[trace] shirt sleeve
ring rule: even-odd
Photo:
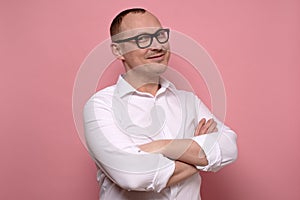
[[[193,137],[193,140],[198,143],[203,150],[206,155],[208,161],[208,165],[204,166],[197,166],[198,169],[204,171],[212,171],[216,172],[224,166],[233,162],[237,159],[238,154],[237,143],[237,137],[236,133],[223,123],[216,118],[202,102],[201,100],[198,100],[198,120],[204,118],[208,119],[213,118],[217,123],[217,127],[218,131],[211,133]]]
[[[127,190],[142,191],[154,191],[159,192],[166,187],[168,181],[175,169],[175,162],[165,157],[161,154],[153,154],[142,152],[134,142],[131,137],[127,135],[121,130],[115,124],[110,105],[105,100],[97,98],[91,98],[84,107],[84,125],[86,142],[90,154],[100,168],[106,175],[112,181],[121,187]]]

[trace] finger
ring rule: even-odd
[[[200,133],[201,134],[206,134],[208,129],[213,121],[213,119],[209,119],[203,127],[201,128]]]
[[[218,129],[216,128],[212,131],[214,132],[218,132]]]
[[[214,127],[214,123],[215,123],[213,119],[209,119],[205,125],[205,129],[202,131],[205,131],[205,135],[207,133],[210,133]]]
[[[214,120],[208,129],[207,132],[207,133],[211,133],[215,131],[212,131],[216,128],[217,124]]]
[[[205,118],[202,118],[199,122],[197,126],[195,131],[194,136],[196,136],[200,135],[200,131],[203,126],[204,124],[205,126],[206,120]]]

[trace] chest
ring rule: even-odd
[[[127,131],[130,135],[133,141],[138,144],[142,144],[143,143],[161,139],[173,139],[190,138],[193,136],[197,120],[197,114],[194,106],[195,104],[193,99],[178,95],[164,95],[156,98],[152,98],[141,96],[131,96],[130,98],[123,100],[123,109],[118,111],[118,118],[122,117],[124,119],[119,119],[122,123],[122,129]]]

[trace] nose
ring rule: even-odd
[[[150,47],[152,49],[161,50],[163,45],[162,44],[158,42],[158,41],[154,36],[152,43]]]

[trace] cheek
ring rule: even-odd
[[[135,43],[127,42],[129,43],[125,43],[121,44],[121,46],[122,54],[124,55],[137,56],[144,53],[146,51],[143,49],[138,48],[136,44]]]
[[[168,60],[169,60],[171,53],[169,50],[166,52],[166,56]]]
[[[140,50],[135,50],[127,53],[125,57],[128,59],[133,60],[138,60],[145,59],[146,51],[147,50],[143,50],[139,49]]]
[[[148,62],[147,61],[145,58],[146,52],[145,50],[134,50],[136,51],[132,51],[127,53],[123,56],[125,60],[125,62],[131,66],[132,67],[134,67],[142,65]]]
[[[162,44],[162,49],[166,51],[170,51],[170,43],[168,42],[164,44]]]

